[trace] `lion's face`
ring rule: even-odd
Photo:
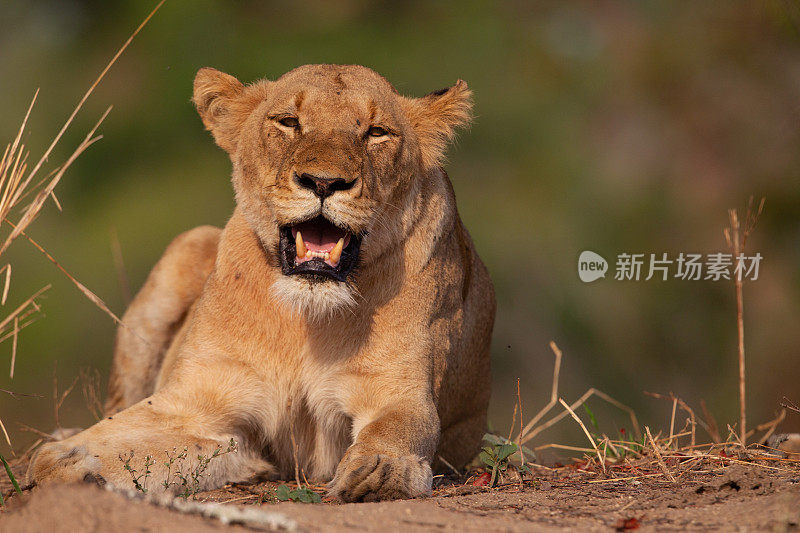
[[[217,143],[230,154],[233,165],[233,181],[238,204],[283,275],[276,285],[277,292],[294,306],[317,315],[353,302],[357,269],[366,267],[404,239],[403,218],[408,216],[419,180],[438,165],[454,127],[468,120],[471,96],[464,82],[418,99],[401,97],[387,81],[372,70],[358,66],[308,65],[291,71],[276,81],[262,80],[246,87],[233,77],[212,69],[201,69],[195,81],[194,101],[207,128],[211,130]]]

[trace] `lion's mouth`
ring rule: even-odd
[[[281,227],[279,250],[284,275],[295,275],[318,276],[343,282],[357,264],[361,241],[360,237],[333,224],[323,217],[319,216],[313,219]]]

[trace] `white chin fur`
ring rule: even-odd
[[[273,284],[272,289],[276,298],[292,312],[304,316],[310,320],[324,320],[348,311],[356,305],[355,289],[344,283],[335,281],[314,282],[299,276],[280,275]]]

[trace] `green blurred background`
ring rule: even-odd
[[[635,408],[643,421],[655,427],[667,427],[671,404],[644,396],[643,391],[674,392],[696,408],[703,398],[722,426],[738,419],[734,288],[731,282],[602,280],[586,285],[576,277],[577,256],[589,248],[612,261],[618,253],[726,252],[723,232],[729,207],[744,207],[749,195],[766,196],[766,210],[747,247],[764,255],[760,280],[744,285],[750,427],[774,416],[783,395],[800,401],[800,30],[800,8],[791,1],[721,2],[632,1],[614,2],[281,2],[167,1],[102,83],[51,158],[50,168],[64,160],[108,105],[115,107],[101,129],[105,138],[78,159],[57,189],[63,213],[50,204],[29,231],[66,269],[93,290],[121,317],[126,299],[111,253],[112,234],[118,237],[130,286],[136,291],[172,237],[198,224],[223,225],[233,208],[228,159],[205,132],[190,102],[192,79],[198,67],[213,66],[247,81],[275,76],[304,63],[360,63],[379,71],[404,94],[421,95],[464,78],[475,93],[476,120],[451,149],[447,168],[456,189],[460,211],[494,280],[499,304],[493,346],[493,398],[489,420],[495,432],[506,433],[511,422],[519,377],[526,420],[548,400],[553,359],[547,345],[552,338],[564,349],[561,395],[571,401],[593,385]],[[11,141],[35,88],[42,88],[26,138],[37,159],[106,61],[154,5],[154,1],[4,1],[0,7],[0,140]],[[83,367],[97,368],[105,379],[110,365],[115,325],[29,244],[19,240],[1,261],[14,264],[8,311],[45,283],[52,283],[40,320],[20,334],[15,379],[7,377],[12,343],[0,344],[0,388],[43,395],[42,399],[0,397],[0,415],[18,446],[33,439],[18,424],[53,430],[53,375],[65,388]],[[93,421],[77,387],[60,412],[63,426],[86,426]],[[538,436],[534,444],[584,442],[569,419]],[[591,401],[602,430],[612,432],[627,424],[624,414]],[[800,429],[800,417],[789,415],[784,429]]]

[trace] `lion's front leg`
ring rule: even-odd
[[[172,402],[156,395],[96,424],[83,432],[62,441],[45,444],[34,457],[28,471],[28,481],[41,485],[56,482],[92,481],[149,491],[166,491],[179,494],[219,487],[229,481],[241,481],[256,474],[268,472],[271,467],[249,448],[232,427],[223,427],[216,421],[204,417],[202,413],[179,415],[172,412]]]
[[[364,426],[340,462],[330,486],[330,494],[346,502],[406,499],[430,494],[432,485],[431,460],[437,446],[439,434],[439,419],[431,402],[423,401],[416,405],[412,402],[406,401],[403,406],[382,414]]]

